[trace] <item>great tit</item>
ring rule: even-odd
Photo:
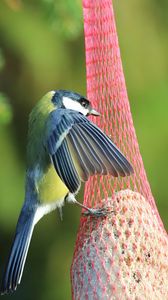
[[[65,201],[75,203],[85,208],[91,214],[95,216],[100,216],[105,213],[98,209],[89,208],[79,203],[75,198],[81,186],[81,182],[86,182],[91,175],[98,174],[104,175],[109,174],[115,177],[120,176],[128,176],[133,173],[133,169],[131,165],[128,161],[107,135],[102,132],[98,127],[86,117],[92,115],[99,116],[98,112],[92,108],[91,104],[88,99],[74,92],[63,90],[49,91],[37,104],[32,111],[29,118],[26,179],[25,188],[25,200],[18,221],[15,235],[8,261],[2,282],[1,290],[1,294],[5,294],[14,291],[17,287],[21,280],[27,254],[34,227],[39,220],[45,215],[57,208],[61,209]]]

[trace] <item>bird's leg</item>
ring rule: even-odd
[[[60,206],[58,206],[58,210],[59,216],[61,221],[63,221],[63,214],[62,207]]]
[[[86,206],[83,204],[82,204],[76,200],[74,195],[71,193],[70,193],[66,196],[65,200],[66,202],[75,204],[81,207],[86,210],[87,210],[84,214],[85,216],[89,216],[92,215],[90,216],[101,217],[105,217],[109,212],[104,208],[90,208]]]

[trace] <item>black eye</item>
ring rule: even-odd
[[[81,99],[80,102],[83,107],[86,108],[89,106],[89,101],[88,101],[85,99]]]

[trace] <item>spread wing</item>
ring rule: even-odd
[[[74,193],[77,192],[80,187],[82,181],[87,181],[90,176],[96,174],[110,174],[115,177],[120,176],[127,176],[133,173],[133,169],[129,162],[114,144],[100,129],[83,115],[75,111],[66,109],[57,109],[50,114],[47,125],[47,131],[46,138],[44,142],[45,146],[53,164],[59,176],[68,188],[70,192]]]

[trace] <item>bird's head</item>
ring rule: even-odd
[[[90,115],[99,116],[100,114],[94,109],[93,109],[89,100],[83,96],[77,93],[69,91],[63,90],[58,90],[56,91],[55,91],[51,100],[56,107],[60,107],[62,108],[74,110],[79,112],[86,116]]]

